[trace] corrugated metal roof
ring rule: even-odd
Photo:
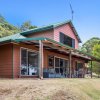
[[[20,35],[20,33],[18,33],[13,35],[12,35],[0,38],[0,42],[3,42],[11,40],[20,39],[27,38],[24,36]]]
[[[51,42],[59,44],[60,46],[64,46],[70,49],[75,49],[71,47],[66,45],[59,42],[57,42],[54,40],[47,38],[43,37],[39,37],[37,38],[27,38],[19,39],[15,39],[16,42],[20,42],[29,41],[33,41],[46,40],[51,41]]]
[[[53,29],[61,25],[63,25],[69,23],[70,23],[75,34],[75,35],[80,43],[82,42],[73,24],[71,21],[72,20],[66,21],[59,23],[52,24],[50,25],[37,28],[26,31],[25,31],[19,34],[23,35],[27,35],[32,34],[36,32],[47,31],[45,30]]]
[[[39,28],[31,29],[31,30],[20,33],[19,33],[12,35],[1,38],[0,37],[0,42],[7,41],[8,40],[12,40],[22,38],[27,38],[23,36],[26,35],[37,32],[39,32],[51,29],[53,29],[61,25],[68,23],[70,23],[78,40],[80,43],[81,41],[81,40],[74,27],[71,21],[63,21],[65,22],[57,23],[52,25],[44,26]]]
[[[95,60],[100,61],[100,59],[99,59],[95,57],[90,54],[87,53],[73,48],[61,43],[51,39],[43,37],[40,37],[36,38],[29,38],[17,39],[14,41],[18,42],[31,41],[36,41],[43,40],[47,40],[53,43],[59,44],[58,45],[66,48],[67,49],[74,50],[72,51],[79,52],[81,56],[82,53],[83,54],[88,56],[92,58],[93,59],[97,59]]]
[[[73,50],[85,55],[89,56],[90,57],[99,61],[100,61],[100,59],[97,58],[91,55],[86,53],[73,48],[63,44],[54,40],[47,38],[43,37],[33,38],[27,38],[21,35],[20,34],[21,33],[16,34],[9,36],[1,38],[0,39],[1,44],[3,42],[7,42],[5,41],[9,42],[8,41],[12,42],[10,41],[18,42],[31,41],[35,41],[44,40],[48,40],[50,42],[58,44],[58,45],[66,48],[67,49]]]

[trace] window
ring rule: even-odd
[[[60,32],[60,42],[69,46],[75,48],[75,39],[72,38],[64,34],[65,33]]]
[[[62,59],[60,59],[60,67],[63,67],[64,65],[64,60]]]
[[[54,56],[48,56],[48,63],[49,67],[54,67]]]
[[[60,59],[55,57],[55,67],[59,67],[60,63],[60,61],[59,63]]]
[[[79,62],[76,62],[75,65],[75,71],[77,71],[82,68],[83,68],[83,63]]]
[[[77,65],[78,69],[83,68],[83,63],[77,63]]]
[[[66,59],[53,56],[49,55],[48,58],[48,64],[50,72],[51,74],[51,72],[54,73],[59,76],[60,75],[63,77],[68,76],[69,73],[68,60],[66,60]]]
[[[30,51],[27,49],[21,49],[21,75],[37,75],[38,73],[38,54],[39,53]]]
[[[25,49],[21,49],[21,67],[22,65],[21,70],[21,74],[23,75],[27,75],[27,50]]]
[[[56,58],[55,56],[55,71],[56,73],[60,73],[61,75],[65,75],[67,71],[67,75],[68,73],[68,61],[62,58]]]

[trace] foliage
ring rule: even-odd
[[[100,44],[96,44],[93,48],[93,55],[98,58],[100,59]],[[100,73],[100,63],[96,62],[93,62],[93,67],[94,65],[93,70],[93,71],[99,75]]]
[[[20,28],[21,31],[26,31],[30,29],[37,28],[37,26],[33,26],[30,21],[27,21],[23,23]]]
[[[14,34],[18,32],[20,32],[20,30],[16,27],[8,23],[3,16],[0,15],[0,37],[2,37]]]
[[[87,53],[91,54],[100,59],[100,38],[94,37],[90,39],[91,40],[85,41],[87,42],[83,44],[81,50]],[[97,73],[95,74],[100,74],[100,63],[96,62],[93,62],[93,72]],[[90,67],[90,62],[89,65]]]
[[[82,46],[81,50],[87,53],[92,54],[93,48],[96,44],[100,43],[100,38],[96,37],[94,37],[84,43]]]
[[[93,48],[93,55],[94,55],[98,58],[100,58],[100,43],[98,44],[96,44]]]
[[[33,26],[30,21],[27,21],[22,24],[19,28],[13,25],[8,23],[2,15],[0,15],[0,37],[2,37],[10,35],[21,32],[22,31],[27,31],[25,30],[36,28],[36,26]]]
[[[0,23],[5,24],[3,23],[8,23],[2,15],[0,13]]]

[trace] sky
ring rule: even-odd
[[[4,16],[8,22],[14,25],[20,26],[23,22],[30,20],[31,21],[33,25],[40,26],[46,25],[54,23],[62,22],[66,20],[70,20],[72,15],[71,14],[71,10],[69,5],[69,1],[71,2],[72,7],[74,11],[74,14],[73,23],[82,41],[82,43],[86,42],[89,39],[93,37],[99,37],[100,39],[100,0],[4,0],[0,0],[0,14]]]

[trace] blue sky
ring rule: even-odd
[[[33,25],[35,25],[39,26],[46,25],[58,22],[60,22],[71,19],[71,13],[69,5],[68,0],[0,0],[0,14],[2,14],[10,23],[15,25],[19,25],[23,22],[29,20],[31,21]],[[100,0],[69,0],[71,3],[73,7],[74,13],[74,18],[73,23],[77,31],[83,42],[83,43],[87,40],[93,37],[99,37],[100,39]]]

